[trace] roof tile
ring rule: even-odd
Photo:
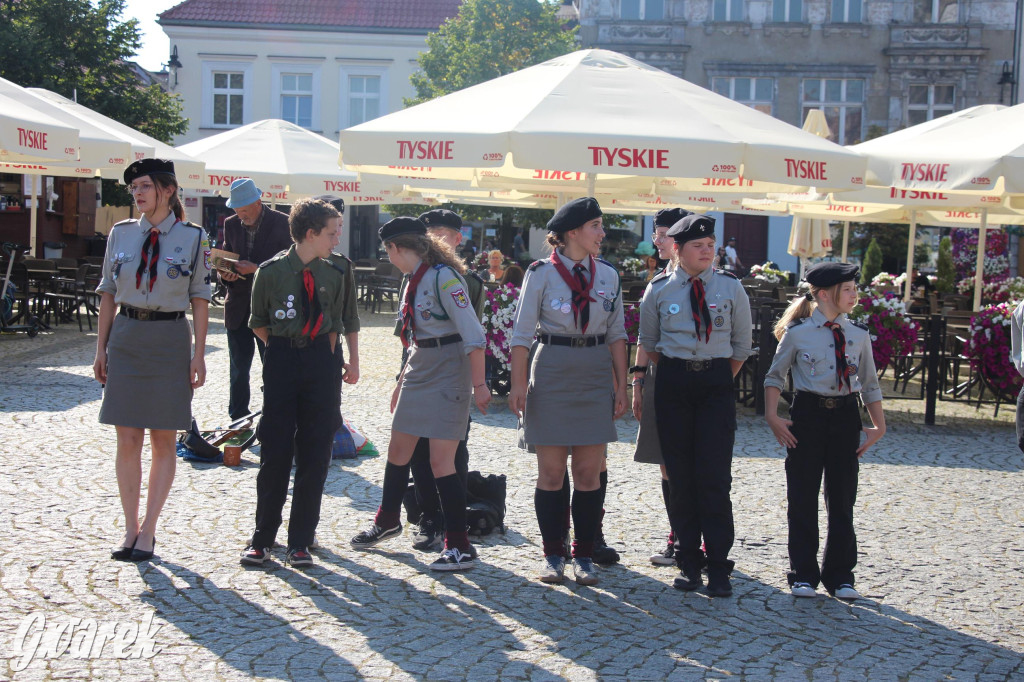
[[[190,24],[194,22],[311,26],[321,26],[328,30],[335,28],[421,29],[434,31],[446,20],[457,15],[461,0],[294,0],[248,0],[242,4],[235,0],[187,0],[160,14],[161,24]]]

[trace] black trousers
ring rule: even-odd
[[[1016,421],[1016,431],[1019,449],[1024,453],[1024,386],[1018,396],[1017,402]]]
[[[249,327],[244,324],[238,328],[226,330],[227,334],[229,357],[229,417],[233,421],[249,414],[250,392],[250,372],[254,354],[257,348],[262,362],[265,360],[265,345],[252,331]]]
[[[702,371],[688,371],[685,361],[663,356],[658,365],[658,380],[655,385],[656,423],[671,490],[669,510],[670,525],[675,534],[677,563],[684,572],[699,571],[705,561],[699,549],[702,534],[705,542],[709,575],[728,575],[734,564],[727,558],[734,541],[734,527],[731,500],[731,467],[736,425],[733,377],[728,359],[715,359],[710,369]]]
[[[857,548],[853,522],[853,511],[857,490],[859,463],[856,451],[859,446],[862,424],[856,400],[831,410],[819,405],[819,397],[809,393],[798,393],[791,410],[792,432],[797,440],[797,447],[789,449],[785,464],[787,483],[790,569],[788,583],[805,582],[817,587],[820,582],[832,593],[841,584],[854,584],[853,570],[857,562]],[[818,558],[819,539],[818,520],[818,502],[823,476],[825,506],[828,519],[828,527],[823,559],[819,571]]]
[[[417,502],[424,517],[440,523],[443,519],[440,500],[430,462],[429,439],[425,438],[420,438],[414,451],[410,468],[414,484],[414,489]],[[456,473],[465,489],[468,478],[468,466],[469,454],[467,444],[471,420],[467,424],[466,437],[458,443],[455,454],[455,465]]]
[[[264,392],[264,409],[259,428],[261,447],[257,487],[256,527],[251,544],[260,548],[272,546],[282,521],[282,511],[287,495],[293,460],[295,464],[295,476],[288,536],[288,547],[306,547],[311,543],[319,520],[322,494],[331,459],[331,445],[338,418],[337,375],[326,333],[306,348],[292,348],[285,339],[271,337],[267,350],[263,370]]]

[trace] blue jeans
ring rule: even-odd
[[[229,357],[229,416],[232,421],[236,420],[249,414],[250,390],[249,379],[251,366],[255,350],[258,349],[262,363],[265,356],[265,344],[255,336],[251,329],[244,325],[235,330],[227,329],[227,334]]]

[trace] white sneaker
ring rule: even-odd
[[[795,582],[791,588],[791,592],[794,597],[805,598],[813,598],[817,596],[815,588],[808,583],[804,582]]]
[[[842,584],[835,591],[834,596],[838,599],[851,601],[859,599],[861,596],[857,590],[852,585],[846,584]]]

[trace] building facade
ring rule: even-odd
[[[1019,54],[1019,9],[1013,0],[577,0],[582,45],[619,51],[799,127],[811,108],[824,111],[835,142],[853,144],[962,109],[984,103],[1016,104]],[[725,232],[751,241],[769,219],[727,215]],[[764,257],[784,255],[788,231],[772,230]]]
[[[170,40],[173,56],[169,65],[168,88],[181,96],[190,128],[174,142],[179,145],[260,120],[278,117],[337,141],[340,130],[403,108],[403,100],[415,94],[409,78],[417,69],[418,54],[426,50],[426,35],[458,12],[460,0],[339,0],[315,2],[288,2],[257,0],[241,3],[230,0],[188,0],[161,14],[158,21]],[[351,257],[369,256],[376,246],[377,207],[356,207],[345,216],[351,241],[347,246]],[[210,221],[220,221],[231,212],[222,208],[223,198],[187,201],[190,215],[210,227]]]

